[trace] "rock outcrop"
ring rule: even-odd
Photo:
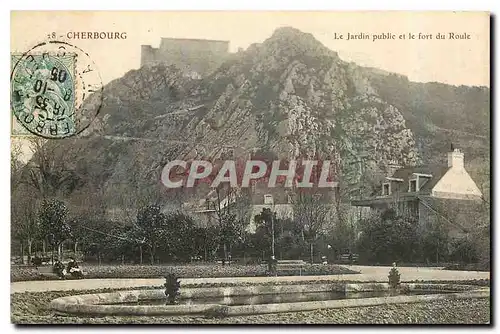
[[[111,197],[117,190],[116,184],[138,187],[158,186],[161,169],[168,160],[190,158],[218,158],[226,155],[243,157],[257,150],[270,152],[282,158],[296,158],[315,157],[339,161],[343,180],[349,185],[354,185],[360,180],[363,169],[359,165],[372,165],[383,170],[391,161],[406,165],[413,165],[432,155],[432,133],[422,131],[438,124],[431,103],[436,97],[431,95],[419,104],[411,99],[416,87],[428,87],[435,84],[417,84],[409,82],[403,77],[380,73],[341,60],[335,52],[325,47],[311,35],[292,28],[280,28],[261,44],[253,44],[245,51],[235,54],[210,76],[198,79],[187,76],[173,66],[147,66],[129,72],[123,77],[108,84],[104,91],[104,102],[98,117],[84,134],[62,143],[68,158],[79,162],[74,166],[83,176],[93,171],[101,176],[88,178],[82,189],[101,189]],[[475,91],[474,99],[480,103],[489,98],[489,91],[485,88],[466,88]],[[481,115],[481,122],[489,123],[489,111]],[[469,103],[462,110],[466,114],[475,104]],[[449,87],[450,94],[462,95]],[[419,138],[423,132],[427,137]]]

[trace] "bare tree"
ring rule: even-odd
[[[211,200],[208,207],[214,209],[217,221],[219,225],[220,237],[223,245],[224,257],[224,261],[228,261],[228,252],[230,252],[232,246],[237,240],[241,241],[244,234],[244,229],[249,220],[249,207],[248,198],[235,188],[227,187],[226,190],[222,184],[215,189],[215,199]]]
[[[350,208],[349,197],[350,199],[349,187],[347,187],[343,181],[338,181],[338,187],[333,189],[334,198],[333,199],[334,207],[332,212],[331,210],[334,225],[331,228],[332,235],[334,242],[336,245],[335,250],[338,251],[347,248],[351,251],[355,243],[356,235],[356,226],[353,225],[349,215]]]
[[[11,225],[12,237],[19,240],[21,247],[22,262],[24,263],[24,248],[26,242],[27,248],[28,262],[30,262],[32,255],[32,246],[39,236],[39,227],[36,214],[38,205],[37,200],[33,194],[25,187],[20,187],[16,189],[16,200],[11,201]]]
[[[320,235],[324,230],[328,223],[330,223],[332,219],[332,206],[326,203],[325,199],[323,198],[324,194],[317,193],[303,192],[299,191],[294,201],[293,205],[294,219],[301,226],[303,233],[303,239],[309,243],[310,253],[310,260],[312,264],[314,261],[314,245]]]
[[[21,179],[21,172],[24,165],[25,165],[22,160],[22,143],[18,141],[11,140],[11,158],[10,162],[11,172],[11,190],[13,191],[19,186]]]
[[[33,154],[32,157],[23,170],[22,181],[32,187],[38,194],[41,198],[54,197],[63,194],[67,191],[72,191],[78,182],[78,177],[74,169],[70,165],[66,153],[59,144],[54,141],[49,142],[42,138],[35,137],[29,139],[30,147]]]
[[[11,141],[11,189],[12,193],[11,208],[11,229],[13,238],[19,239],[21,250],[21,255],[22,263],[24,263],[24,246],[26,241],[28,248],[28,262],[31,262],[32,252],[32,245],[39,235],[39,229],[36,217],[37,203],[37,199],[27,186],[22,183],[22,172],[25,165],[22,158],[22,142],[16,141]]]

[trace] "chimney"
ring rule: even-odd
[[[464,168],[464,155],[460,150],[455,148],[452,152],[448,152],[448,167],[451,168]]]
[[[399,163],[395,160],[390,160],[387,166],[387,175],[388,177],[392,177],[397,170],[401,168],[402,168],[402,166],[398,164]]]

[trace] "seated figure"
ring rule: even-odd
[[[67,269],[66,267],[67,273],[68,273],[74,277],[78,277],[79,278],[83,277],[83,274],[76,261],[74,258],[70,258],[70,260],[67,265]]]
[[[55,261],[53,267],[53,272],[60,278],[64,279],[66,274],[66,270],[63,263],[58,259],[55,259]]]

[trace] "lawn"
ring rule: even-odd
[[[212,264],[174,265],[87,265],[83,264],[81,267],[87,273],[86,278],[159,278],[172,271],[180,277],[188,278],[229,277],[247,277],[266,276],[267,265],[243,265],[233,264],[224,266],[210,263]],[[320,275],[357,274],[357,272],[338,265],[305,264],[302,269],[294,268],[291,270],[278,270],[278,276]],[[24,266],[11,266],[11,282],[33,280],[55,279],[54,278],[40,275],[36,268]]]

